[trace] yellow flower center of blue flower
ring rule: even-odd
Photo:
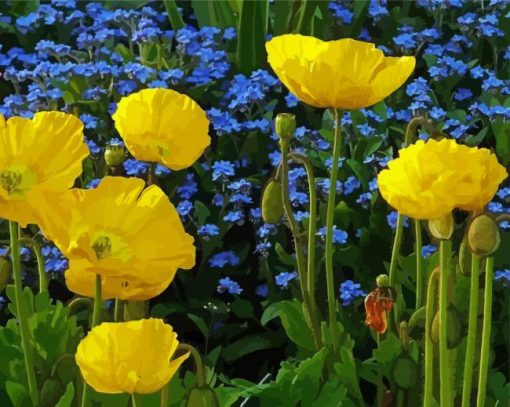
[[[13,165],[0,172],[0,185],[12,199],[22,199],[25,195],[37,182],[37,176],[24,166],[18,165]]]

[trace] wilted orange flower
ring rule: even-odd
[[[384,287],[380,288],[377,288],[368,294],[364,301],[365,309],[367,314],[365,324],[379,333],[383,333],[386,332],[388,325],[388,314],[392,309],[394,302],[391,290],[389,287]]]

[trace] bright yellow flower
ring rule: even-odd
[[[191,166],[199,158],[210,143],[210,138],[208,134],[209,122],[205,113],[197,103],[188,96],[169,89],[144,89],[121,99],[113,116],[116,128],[123,139],[129,152],[136,158],[140,160],[159,163],[173,170],[180,170]]]
[[[29,223],[36,223],[38,202],[36,196],[49,192],[59,192],[72,187],[75,180],[82,172],[82,161],[89,155],[89,151],[83,139],[83,125],[79,119],[72,115],[58,112],[41,112],[35,114],[32,120],[15,116],[6,121],[0,114],[0,217],[19,222],[24,226]]]
[[[355,40],[348,38],[325,42],[313,37],[296,34],[288,34],[275,37],[265,44],[269,63],[276,74],[286,87],[302,101],[312,106],[324,108],[357,109],[373,105],[381,101],[400,87],[413,72],[415,65],[415,58],[411,56],[399,57],[385,57],[382,51],[376,48],[374,44]]]
[[[438,141],[431,139],[426,142],[421,140],[410,146],[400,150],[398,158],[388,162],[388,169],[381,171],[378,177],[378,183],[381,194],[388,203],[402,214],[418,219],[439,219],[451,212],[455,208],[466,210],[482,209],[493,197],[497,190],[499,185],[507,176],[505,168],[499,164],[495,155],[485,148],[476,148],[458,144],[455,140],[445,139]]]
[[[158,319],[151,318],[141,320],[117,323],[103,323],[93,328],[77,347],[76,360],[85,381],[95,390],[102,393],[152,393],[158,391],[169,382],[180,366],[188,358],[189,352],[171,361],[179,344],[176,334],[171,326]]]
[[[171,282],[178,268],[190,269],[195,263],[195,248],[193,244],[193,237],[186,233],[176,210],[162,190],[154,185],[144,189],[145,184],[143,180],[137,178],[105,177],[95,189],[89,190],[74,189],[58,195],[49,195],[44,200],[44,209],[40,226],[45,236],[54,241],[57,246],[70,261],[70,270],[66,275],[72,289],[81,294],[91,293],[90,277],[75,278],[77,273],[96,273],[106,278],[105,283],[106,297],[141,299],[151,292],[159,293]],[[140,293],[143,288],[147,293]]]

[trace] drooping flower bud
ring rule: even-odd
[[[220,407],[216,396],[213,390],[208,386],[204,387],[197,387],[193,388],[189,394],[186,404],[186,407]]]
[[[447,345],[448,349],[452,349],[458,346],[462,339],[462,325],[459,313],[455,306],[451,303],[447,308]],[[434,343],[439,343],[439,312],[437,312],[432,322],[431,333],[431,338]]]
[[[453,233],[454,229],[454,219],[452,213],[450,213],[445,216],[441,218],[437,219],[431,219],[428,223],[430,232],[434,237],[439,239],[444,240],[450,239]]]
[[[468,227],[467,232],[467,244],[472,252],[479,256],[491,256],[499,247],[501,241],[499,227],[497,221],[489,214],[484,213],[473,218]]]
[[[290,141],[294,134],[296,128],[296,124],[295,115],[288,113],[281,113],[276,116],[275,123],[275,129],[277,134],[282,140],[286,141]]]
[[[3,292],[9,281],[10,281],[12,269],[10,261],[8,260],[4,257],[0,257],[0,293]]]
[[[262,215],[264,222],[272,224],[277,223],[284,214],[284,208],[282,194],[282,186],[281,182],[276,179],[272,178],[267,182],[262,195],[261,209]]]

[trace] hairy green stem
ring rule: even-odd
[[[449,361],[448,338],[448,320],[447,316],[448,298],[448,281],[450,273],[452,244],[450,240],[441,240],[440,245],[440,273],[439,296],[439,348],[440,370],[440,403],[441,407],[448,407],[452,406],[453,398],[452,400],[451,378]]]
[[[399,253],[403,235],[403,223],[404,217],[402,214],[398,213],[393,245],[390,264],[389,275],[389,285],[396,290],[397,296],[399,295],[400,290],[396,286],[396,274],[397,270]],[[390,314],[393,313],[394,315],[394,322],[395,326],[398,326],[398,303],[399,302],[395,301],[394,307]],[[388,331],[391,332],[393,328],[393,325],[389,317],[388,326]]]
[[[424,396],[423,407],[428,407],[432,405],[433,395],[433,378],[434,374],[433,370],[434,360],[434,355],[433,348],[434,346],[431,335],[431,331],[434,314],[436,298],[437,281],[440,273],[437,267],[430,275],[428,282],[426,302],[425,342],[425,359],[424,363],[425,367],[424,391]]]
[[[75,298],[67,303],[66,305],[69,309],[69,314],[72,315],[77,313],[77,309],[83,306],[87,307],[91,312],[93,308],[93,301],[89,298],[81,297],[77,297],[79,298]]]
[[[480,257],[473,253],[471,263],[470,291],[469,304],[468,327],[466,351],[464,370],[462,401],[462,407],[469,407],[471,395],[474,360],[477,329],[478,301],[479,279]]]
[[[131,393],[131,399],[132,407],[141,407],[142,405],[142,404],[137,394],[135,393]]]
[[[30,332],[27,317],[25,303],[22,298],[23,294],[22,290],[21,271],[20,249],[19,244],[19,231],[17,223],[9,221],[10,242],[15,294],[15,303],[19,325],[25,368],[30,396],[34,406],[38,405],[39,398],[36,378],[32,356],[32,349],[30,345]]]
[[[199,352],[196,348],[191,345],[183,343],[180,343],[177,349],[190,353],[194,361],[196,370],[197,386],[200,388],[205,386],[206,382],[205,371],[203,361],[201,356]]]
[[[30,245],[36,257],[38,273],[39,281],[39,293],[47,291],[47,283],[45,267],[45,262],[44,257],[42,254],[41,248],[39,244],[35,239],[31,238],[22,238],[18,240],[29,245]]]
[[[332,339],[333,348],[336,353],[339,337],[337,330],[336,319],[336,301],[333,262],[334,249],[333,244],[333,231],[336,190],[336,186],[338,174],[338,165],[341,154],[343,139],[340,127],[339,111],[335,108],[334,113],[334,125],[335,129],[333,149],[331,173],[326,216],[326,236],[325,249],[327,296],[328,306],[329,326]]]
[[[415,240],[416,262],[416,302],[415,309],[418,310],[423,304],[423,290],[424,292],[423,283],[424,278],[423,271],[423,267],[422,244],[422,236],[421,221],[415,219],[414,223],[415,227]]]
[[[478,385],[477,406],[485,406],[486,398],[487,379],[489,366],[489,357],[491,334],[492,310],[492,295],[494,258],[491,257],[486,258],[485,277],[484,300],[484,312],[482,330],[482,339],[480,359],[479,378]]]
[[[382,407],[383,399],[384,395],[384,391],[383,374],[381,368],[383,367],[380,365],[378,370],[377,373],[377,380],[376,401],[376,407]],[[378,331],[377,336],[377,346],[379,349],[381,339],[381,335]]]
[[[93,328],[99,324],[100,318],[102,299],[101,276],[98,274],[96,274],[95,283],[95,295],[94,300],[92,320],[91,324],[91,328]],[[83,391],[82,396],[81,407],[87,407],[89,398],[89,387],[87,383],[83,380]]]
[[[120,299],[117,298],[115,301],[114,312],[114,322],[121,322],[123,321],[124,309],[124,301]]]
[[[311,303],[316,305],[315,296],[315,284],[316,280],[315,265],[315,254],[317,222],[317,200],[315,184],[315,179],[313,167],[308,157],[297,154],[290,154],[290,158],[304,165],[307,175],[309,191],[309,202],[310,200],[309,211],[310,215],[308,229],[308,239],[307,262],[307,289],[309,293]]]
[[[300,281],[300,286],[303,298],[305,308],[308,318],[309,325],[313,336],[316,349],[318,350],[322,348],[322,343],[319,324],[317,317],[317,309],[314,303],[312,303],[309,292],[307,288],[306,264],[300,232],[296,221],[293,214],[289,198],[289,186],[288,175],[289,169],[288,165],[289,153],[289,142],[281,138],[280,145],[282,156],[281,162],[282,178],[282,198],[285,212],[293,236],[297,262],[297,269]]]

